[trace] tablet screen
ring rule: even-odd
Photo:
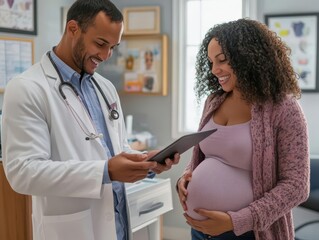
[[[173,159],[175,153],[183,154],[181,153],[183,153],[200,142],[207,137],[213,133],[217,131],[217,129],[212,129],[212,130],[197,132],[185,135],[181,137],[156,154],[151,158],[147,161],[156,161],[164,164],[166,158],[170,158]]]

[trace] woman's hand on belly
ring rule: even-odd
[[[233,226],[231,218],[229,214],[219,211],[211,211],[203,209],[195,209],[197,210],[193,210],[200,215],[208,219],[202,220],[197,220],[190,217],[185,213],[184,214],[185,217],[187,221],[186,222],[193,228],[206,234],[208,234],[212,236],[216,236],[228,231],[232,231],[233,230]]]
[[[178,187],[178,193],[179,199],[184,211],[187,211],[187,207],[186,203],[187,197],[187,186],[188,184],[191,180],[192,176],[192,172],[188,171],[183,174],[183,175],[178,181],[177,185]]]

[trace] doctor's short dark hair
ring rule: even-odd
[[[112,23],[113,22],[122,22],[123,20],[123,16],[121,12],[111,1],[107,0],[76,0],[72,5],[68,11],[67,16],[67,22],[71,20],[73,20],[77,21],[79,26],[80,26],[81,30],[85,32],[88,27],[93,23],[97,14],[102,11],[108,16],[110,17]]]
[[[195,89],[198,100],[211,93],[224,93],[216,76],[212,74],[212,67],[207,54],[209,42],[214,38],[218,41],[226,58],[237,77],[237,86],[243,97],[247,102],[261,104],[270,100],[274,102],[279,102],[286,94],[291,94],[300,99],[301,91],[298,85],[298,79],[297,75],[294,71],[289,57],[291,50],[279,37],[264,24],[257,21],[246,19],[240,19],[238,20],[216,25],[208,31],[203,40],[197,55],[196,64],[196,78]]]

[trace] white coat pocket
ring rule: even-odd
[[[85,210],[87,211],[80,212],[73,214],[54,216],[43,216],[43,229],[46,240],[94,240],[94,236],[92,224],[91,210]]]

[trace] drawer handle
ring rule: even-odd
[[[141,215],[149,213],[158,209],[164,206],[164,203],[162,202],[158,202],[153,204],[149,207],[149,208],[141,210],[139,213],[139,216],[141,216]]]

